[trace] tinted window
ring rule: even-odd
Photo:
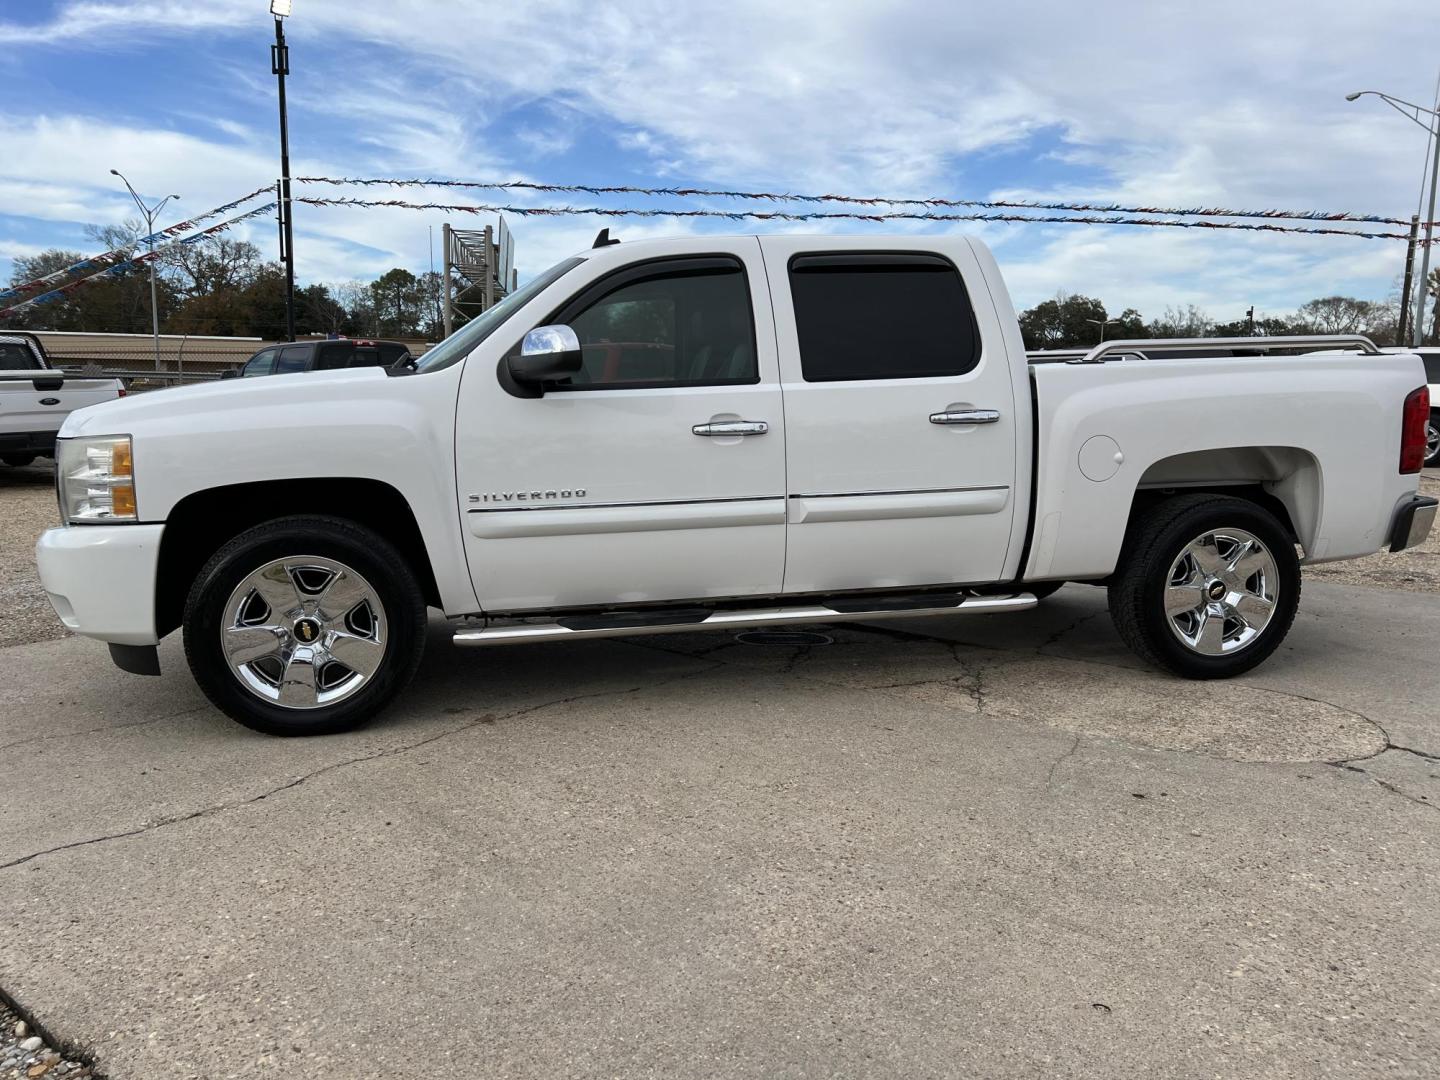
[[[349,367],[383,366],[385,361],[380,350],[372,346],[359,346],[354,349],[349,361]]]
[[[1428,383],[1440,384],[1440,353],[1427,353],[1422,355]]]
[[[272,374],[274,368],[277,350],[267,349],[258,353],[247,362],[242,371],[242,375],[246,377]]]
[[[589,290],[570,307],[579,309],[563,318],[575,331],[582,345],[583,367],[568,386],[574,390],[650,386],[721,385],[757,382],[758,374],[751,306],[744,271],[738,262],[723,258],[707,258],[628,269]]]
[[[979,337],[971,305],[958,271],[946,260],[934,255],[882,254],[799,255],[791,261],[790,275],[804,379],[811,382],[955,376],[971,371],[979,361]]]
[[[306,345],[292,345],[281,349],[275,367],[275,374],[291,373],[308,370],[310,365],[311,347]]]
[[[388,366],[410,356],[409,348],[401,343],[387,343],[383,342],[376,345],[379,355],[378,363]]]
[[[26,345],[13,343],[0,343],[0,370],[40,370],[40,365],[31,351]]]
[[[346,367],[349,363],[354,347],[350,342],[332,342],[317,347],[317,361],[315,366],[319,369],[334,369]]]

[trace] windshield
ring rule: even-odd
[[[418,372],[434,371],[450,366],[462,359],[478,345],[489,337],[511,314],[584,260],[578,257],[573,257],[557,264],[534,278],[525,285],[461,327],[449,337],[423,355],[415,367]]]

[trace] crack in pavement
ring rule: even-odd
[[[1238,685],[1267,694],[1329,707],[1372,726],[1383,738],[1383,746],[1372,754],[1338,760],[1316,759],[1316,763],[1362,773],[1383,789],[1417,805],[1431,809],[1440,809],[1440,805],[1409,795],[1392,784],[1378,779],[1353,766],[1351,762],[1373,760],[1388,752],[1411,754],[1425,761],[1440,763],[1440,755],[1394,743],[1384,725],[1356,709],[1322,698],[1247,681]],[[1029,654],[1027,650],[960,642],[920,632],[852,623],[853,629],[904,640],[919,640],[949,645],[957,661],[963,664],[958,651],[963,648],[1019,655]],[[1090,657],[1081,657],[1042,652],[1088,620],[1106,613],[1097,611],[1077,619],[1053,634],[1033,650],[1034,655],[1135,673],[1137,668]],[[1188,753],[1195,752],[1156,747],[1147,748],[1164,752]],[[920,685],[947,680],[924,680],[916,683],[895,685]]]
[[[1102,615],[1108,615],[1108,610],[1103,610],[1091,612],[1076,619],[1067,625],[1054,632],[1034,649],[1035,654],[1044,654],[1045,649],[1059,643],[1061,639],[1076,630],[1085,623]]]
[[[485,713],[465,723],[412,742],[328,764],[256,795],[206,807],[143,824],[135,828],[58,845],[22,856],[0,864],[1,871],[28,863],[45,855],[139,835],[173,825],[206,817],[260,802],[325,774],[355,765],[403,754],[479,727],[579,701],[636,693],[702,674],[722,664],[718,661],[710,661],[710,667],[638,686],[569,696],[529,705],[500,715]]]
[[[5,744],[0,744],[0,751],[37,742],[52,741],[81,737],[86,735],[128,729],[161,722],[212,708],[206,702],[176,712],[129,723],[107,725],[75,732],[49,732],[29,737]]]
[[[1073,735],[1073,740],[1069,748],[1052,763],[1048,771],[1045,786],[1047,791],[1052,789],[1055,776],[1057,771],[1062,764],[1075,754],[1081,742],[1081,737],[1078,733]]]
[[[1425,798],[1410,795],[1394,783],[1372,775],[1366,770],[1345,761],[1322,763],[1339,771],[1359,774],[1383,790],[1418,806],[1434,811],[1440,811],[1440,805],[1432,803]],[[1359,760],[1373,760],[1371,759],[1355,759]]]

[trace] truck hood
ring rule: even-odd
[[[375,397],[377,381],[391,379],[382,368],[372,367],[320,372],[308,372],[243,379],[231,379],[146,392],[76,410],[67,417],[58,434],[61,438],[133,433],[148,422],[213,412],[221,407],[230,418],[249,410],[265,410],[301,402],[323,407],[326,402],[346,399],[363,386],[365,396]]]

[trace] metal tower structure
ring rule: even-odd
[[[488,309],[511,292],[517,285],[512,236],[502,217],[497,226],[487,226],[482,230],[459,230],[445,224],[442,230],[443,265],[442,282],[442,321],[444,334],[448,337],[457,325]]]

